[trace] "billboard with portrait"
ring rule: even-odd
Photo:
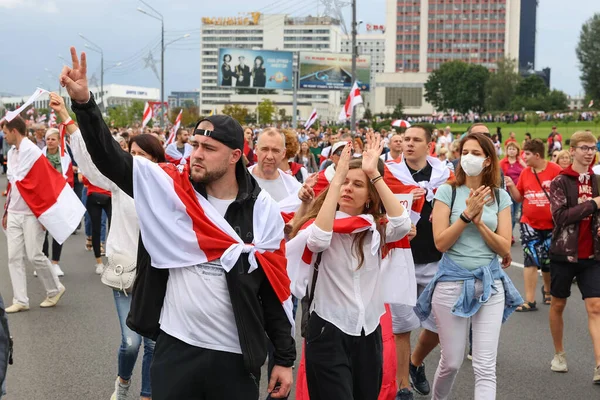
[[[300,52],[299,59],[299,88],[308,89],[349,90],[352,86],[352,77],[351,73],[352,59],[351,54],[344,54],[317,52]],[[361,91],[369,91],[370,87],[370,75],[371,57],[367,55],[365,56],[359,56],[356,61],[356,74],[358,85]]]
[[[219,48],[218,76],[218,86],[223,87],[246,88],[275,89],[292,89],[293,67],[293,53],[284,51],[256,50],[237,48]]]

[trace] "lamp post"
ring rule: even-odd
[[[352,0],[352,33],[351,31],[352,39],[352,64],[351,68],[352,82],[352,86],[356,81],[356,57],[358,56],[357,41],[357,35],[356,4],[356,0]],[[351,114],[351,132],[355,132],[356,119],[354,107],[352,107]]]

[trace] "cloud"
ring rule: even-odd
[[[0,0],[0,8],[13,9],[20,9],[37,10],[46,13],[58,13],[58,8],[55,1],[51,0]]]

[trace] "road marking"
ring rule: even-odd
[[[514,262],[512,262],[511,265],[512,266],[520,268],[524,268],[524,265],[520,263]]]

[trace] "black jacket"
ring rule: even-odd
[[[249,274],[250,267],[247,256],[242,255],[234,267],[226,276],[241,347],[246,367],[251,374],[258,377],[267,353],[267,333],[275,348],[275,364],[286,367],[291,367],[296,359],[295,340],[291,335],[291,325],[278,298],[261,267]],[[133,159],[131,155],[123,151],[112,137],[92,96],[87,104],[77,104],[73,102],[72,108],[76,115],[85,143],[93,161],[100,171],[133,198]],[[169,274],[168,270],[152,268],[150,258],[140,236],[137,263],[137,275],[132,294],[132,303],[126,324],[133,330],[146,337],[156,339],[160,331],[159,319],[164,299]],[[228,208],[225,218],[246,244],[253,241],[253,208],[261,189],[240,161],[236,169],[239,191],[236,199]],[[195,189],[206,198],[204,185],[194,183]]]

